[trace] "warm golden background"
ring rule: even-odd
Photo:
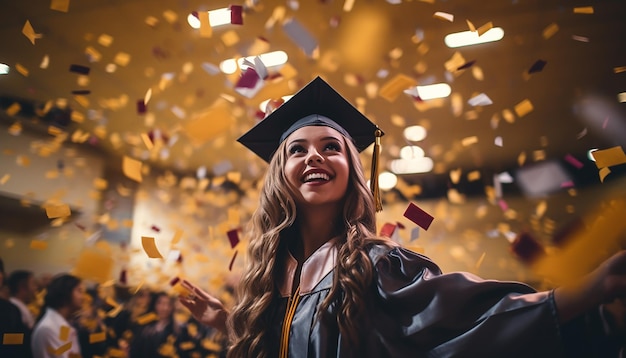
[[[188,14],[229,6],[225,1],[102,0],[70,1],[66,12],[52,9],[65,1],[36,0],[0,2],[0,62],[10,66],[9,74],[0,75],[0,215],[0,253],[9,271],[22,268],[44,275],[70,270],[97,281],[119,280],[123,271],[128,285],[146,284],[166,288],[172,278],[183,275],[215,291],[237,276],[245,261],[246,236],[241,232],[241,242],[232,249],[226,232],[244,227],[256,205],[257,188],[267,166],[234,140],[255,124],[259,102],[293,93],[319,74],[384,130],[382,164],[385,170],[407,142],[401,133],[406,126],[420,124],[428,130],[427,138],[417,143],[435,163],[433,172],[399,176],[397,186],[385,193],[385,210],[379,214],[379,224],[401,222],[405,228],[397,230],[397,239],[433,258],[445,271],[466,270],[487,278],[521,280],[537,285],[553,285],[558,272],[571,272],[571,264],[584,269],[623,244],[623,199],[626,187],[619,156],[602,182],[597,165],[586,156],[590,149],[622,148],[626,142],[626,111],[619,94],[626,91],[626,3],[622,1],[493,0],[401,1],[249,1],[244,4],[243,25],[216,26],[208,38],[187,24]],[[254,98],[243,97],[233,89],[240,73],[229,75],[209,70],[224,60],[279,50],[287,52],[289,60]],[[531,232],[553,259],[574,251],[553,241],[554,234],[578,218],[588,230],[575,239],[586,244],[546,275],[511,253],[510,243],[522,229]],[[445,99],[418,101],[398,90],[392,98],[382,98],[379,91],[397,76],[405,76],[416,84],[449,83],[453,93]],[[445,34],[469,30],[468,21],[478,27],[491,22],[505,31],[502,41],[451,50],[444,43]],[[416,225],[402,216],[410,200],[436,218],[430,228],[411,241]],[[305,28],[319,44],[309,57],[290,37],[283,24],[291,19]],[[141,183],[122,172],[123,157],[141,161]],[[148,258],[142,246],[142,236],[153,237],[163,259]],[[68,204],[73,215],[59,219],[47,219],[45,208]],[[482,92],[494,103],[473,108],[467,101]],[[495,179],[506,172],[514,179],[499,189]],[[89,67],[88,76],[69,71],[72,64]],[[146,113],[138,113],[137,104],[151,93]],[[452,22],[432,16],[439,11],[455,15]],[[547,62],[541,71],[528,73],[538,59]],[[32,27],[31,40],[22,33],[27,20]],[[519,103],[531,103],[532,110],[520,111]],[[372,152],[365,151],[363,158],[366,164]]]

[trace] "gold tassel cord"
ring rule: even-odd
[[[372,158],[371,172],[370,179],[370,188],[374,197],[374,200],[376,208],[376,212],[382,211],[382,199],[380,194],[380,190],[378,180],[378,168],[380,159],[381,143],[381,138],[383,134],[381,130],[377,129],[375,132],[375,140],[373,153]]]

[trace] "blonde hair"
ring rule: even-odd
[[[260,203],[252,218],[251,225],[251,239],[248,252],[249,262],[238,288],[238,303],[233,309],[228,321],[231,345],[228,353],[228,357],[267,357],[268,351],[266,336],[267,323],[269,319],[267,311],[276,295],[275,281],[277,266],[277,254],[285,244],[281,244],[281,232],[291,227],[296,221],[296,208],[293,191],[288,184],[283,170],[287,155],[284,141],[272,159],[261,190]],[[320,306],[320,315],[325,314],[332,305],[336,321],[342,335],[352,347],[358,347],[361,334],[362,320],[368,304],[365,300],[373,279],[373,266],[368,256],[368,247],[374,244],[385,244],[389,241],[375,237],[376,223],[373,196],[367,186],[357,149],[351,141],[346,139],[346,153],[350,162],[350,171],[348,188],[343,201],[343,224],[342,239],[337,241],[338,252],[337,265],[334,271],[333,285],[328,296]]]

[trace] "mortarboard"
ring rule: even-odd
[[[373,143],[376,144],[372,161],[372,168],[371,185],[377,202],[379,202],[377,176],[378,159],[380,150],[380,138],[384,133],[373,123],[344,98],[320,77],[316,77],[292,97],[243,135],[237,140],[268,163],[283,140],[297,129],[308,126],[327,126],[335,129],[352,141],[360,152]],[[378,203],[377,210],[381,210]]]

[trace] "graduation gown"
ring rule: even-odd
[[[561,326],[558,321],[553,292],[538,292],[523,283],[484,280],[469,273],[457,273],[443,274],[436,264],[424,256],[399,247],[375,246],[368,252],[376,271],[371,292],[373,305],[363,330],[366,336],[359,347],[350,347],[342,337],[335,319],[318,319],[318,307],[328,295],[332,285],[337,250],[332,239],[322,246],[303,263],[297,297],[290,297],[293,291],[293,279],[298,263],[287,251],[283,258],[283,276],[277,280],[278,297],[269,311],[268,345],[271,357],[280,357],[282,343],[288,357],[542,357],[560,357],[565,355]]]

